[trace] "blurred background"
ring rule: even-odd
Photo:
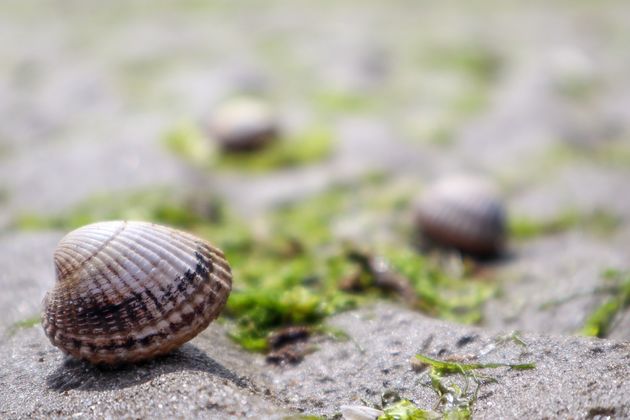
[[[302,295],[293,302],[305,311],[303,317],[270,321],[269,327],[310,322],[354,303],[331,294],[330,287],[350,275],[325,244],[351,240],[367,243],[369,248],[407,243],[414,228],[407,215],[428,184],[453,173],[476,173],[495,184],[508,215],[508,246],[503,256],[480,268],[451,253],[426,263],[445,276],[473,281],[475,300],[438,308],[411,302],[431,315],[490,326],[562,333],[582,332],[602,305],[613,302],[614,311],[597,315],[607,319],[592,335],[630,338],[628,263],[630,244],[630,4],[624,0],[490,1],[277,1],[4,1],[0,4],[0,225],[2,234],[4,281],[23,298],[20,304],[4,303],[11,323],[36,314],[39,302],[26,299],[27,293],[42,294],[53,282],[49,251],[65,231],[85,223],[112,218],[143,219],[184,227],[220,244],[244,270],[230,311],[237,315],[255,303],[247,298],[247,286],[266,284],[262,277],[283,278],[270,290],[304,288],[314,300],[312,312]],[[257,144],[245,151],[225,145],[236,135],[254,132]],[[271,264],[255,247],[275,240],[279,231],[283,239]],[[302,253],[300,269],[276,274],[289,256]],[[320,271],[319,258],[328,258],[324,285],[304,281]],[[43,250],[35,256],[47,269],[28,267],[34,248]],[[420,268],[413,266],[406,271],[416,289],[425,287],[415,282]],[[461,320],[461,306],[474,305],[475,314]],[[392,254],[391,260],[406,265],[405,258]]]

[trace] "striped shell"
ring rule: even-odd
[[[229,152],[245,152],[259,150],[277,138],[279,130],[278,123],[271,109],[264,102],[251,98],[238,98],[227,102],[215,112],[210,121],[210,132],[223,150]]]
[[[231,270],[221,251],[204,241],[189,234],[166,227],[142,222],[111,221],[88,225],[71,232],[60,241],[54,253],[57,280],[53,289],[46,294],[43,304],[42,324],[46,334],[54,345],[71,355],[94,363],[115,364],[145,360],[171,351],[194,337],[208,326],[219,314],[225,304],[231,289]]]
[[[422,197],[416,210],[416,223],[423,236],[436,244],[461,250],[466,253],[478,256],[492,256],[501,252],[505,241],[505,212],[497,192],[490,183],[482,179],[470,176],[452,176],[439,181],[428,189]]]

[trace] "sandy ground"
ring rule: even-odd
[[[630,416],[630,403],[627,398],[630,387],[630,344],[607,340],[525,334],[526,348],[510,343],[493,346],[500,334],[475,328],[457,326],[427,318],[417,313],[386,305],[379,305],[334,316],[329,323],[350,332],[351,340],[341,342],[330,340],[320,341],[318,350],[296,366],[277,366],[266,364],[262,356],[242,351],[227,339],[221,325],[215,325],[172,355],[140,365],[112,370],[94,368],[84,363],[63,359],[59,351],[51,348],[39,327],[20,331],[0,347],[2,398],[2,414],[4,418],[29,417],[65,417],[146,418],[161,416],[184,418],[231,417],[277,418],[301,412],[331,416],[348,404],[378,404],[384,389],[394,389],[428,409],[437,404],[437,397],[429,385],[426,373],[412,371],[410,360],[418,351],[437,358],[452,355],[483,354],[478,360],[484,362],[537,363],[534,370],[516,371],[503,368],[485,372],[495,378],[496,382],[481,386],[475,410],[475,418],[602,418],[625,418]]]
[[[529,345],[524,356],[520,348],[501,348],[487,358],[532,360],[539,366],[533,372],[498,371],[498,382],[484,387],[474,414],[481,418],[630,418],[629,348],[630,314],[623,313],[607,341],[572,336],[604,297],[590,292],[601,284],[601,272],[607,268],[628,269],[630,258],[630,159],[620,151],[607,156],[602,150],[630,150],[629,5],[623,1],[585,2],[472,2],[465,7],[452,1],[430,6],[403,1],[331,3],[272,1],[262,8],[222,1],[206,7],[197,2],[137,2],[105,5],[98,2],[39,6],[32,2],[7,1],[0,6],[0,116],[0,304],[0,417],[190,417],[227,416],[278,417],[297,412],[332,415],[344,404],[378,401],[381,391],[393,388],[430,408],[436,401],[423,376],[410,370],[409,358],[431,338],[426,354],[475,353],[501,332],[521,330]],[[11,331],[8,326],[37,314],[44,293],[54,281],[51,252],[63,232],[20,232],[11,223],[23,213],[60,214],[96,192],[116,192],[163,186],[179,189],[206,188],[225,199],[243,215],[255,214],[280,201],[310,195],[339,180],[356,179],[375,170],[418,180],[419,187],[444,174],[469,170],[481,171],[501,183],[510,214],[545,219],[566,211],[607,210],[621,220],[614,232],[602,236],[584,227],[510,244],[510,256],[490,268],[505,292],[487,305],[483,329],[446,324],[391,306],[378,306],[336,316],[330,322],[350,332],[355,343],[325,340],[302,364],[280,369],[265,364],[261,357],[238,350],[218,324],[171,357],[115,372],[97,370],[62,358],[37,328]],[[302,127],[316,121],[333,129],[337,143],[333,158],[315,165],[261,175],[199,172],[168,152],[160,139],[181,120],[200,121],[221,98],[243,91],[261,91],[276,103],[288,127]],[[501,57],[500,74],[480,86],[485,104],[473,112],[456,111],[460,94],[471,90],[469,76],[430,68],[422,58],[432,50],[486,48]],[[347,109],[322,106],[320,86],[324,94],[363,95],[379,105]],[[587,86],[587,97],[563,94],[562,85]],[[447,142],[430,139],[436,123],[451,134]],[[466,334],[476,337],[470,345],[458,349],[457,340]],[[578,152],[567,157],[557,151],[567,147]],[[549,306],[571,294],[579,297]]]

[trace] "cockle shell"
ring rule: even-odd
[[[208,326],[219,314],[226,302],[231,289],[231,270],[222,252],[205,241],[183,232],[166,227],[144,222],[110,221],[88,225],[71,232],[60,241],[54,253],[57,280],[55,286],[46,294],[43,304],[42,324],[45,332],[53,344],[72,356],[99,364],[115,364],[140,361],[168,353],[194,337]]]
[[[451,247],[473,255],[482,256],[491,256],[501,252],[505,241],[505,213],[503,205],[495,188],[489,182],[484,179],[473,176],[457,175],[440,180],[426,191],[419,202],[415,213],[416,223],[421,233],[432,242],[447,247]]]
[[[211,136],[215,139],[223,150],[229,152],[246,152],[260,149],[277,138],[279,131],[278,122],[271,109],[265,102],[257,99],[244,97],[232,99],[217,109],[210,121],[209,127]]]

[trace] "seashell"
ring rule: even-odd
[[[227,152],[245,152],[257,150],[267,145],[278,137],[279,130],[278,123],[270,108],[262,101],[251,98],[238,98],[230,101],[217,110],[211,119],[209,126],[211,136],[215,138],[223,150]]]
[[[342,418],[345,420],[375,420],[386,413],[382,411],[370,407],[357,405],[342,405],[340,409],[341,409]]]
[[[488,181],[476,177],[459,175],[449,177],[439,181],[429,188],[420,200],[415,213],[416,224],[421,234],[430,241],[442,246],[454,248],[466,253],[478,256],[491,256],[500,253],[504,245],[506,233],[505,212],[497,191]]]
[[[208,326],[219,314],[226,302],[231,289],[231,270],[222,252],[205,241],[183,232],[166,227],[144,222],[111,221],[87,225],[69,233],[59,243],[54,254],[57,280],[54,287],[46,295],[43,302],[42,326],[51,343],[72,356],[98,364],[115,364],[145,360],[168,353],[194,337]]]

